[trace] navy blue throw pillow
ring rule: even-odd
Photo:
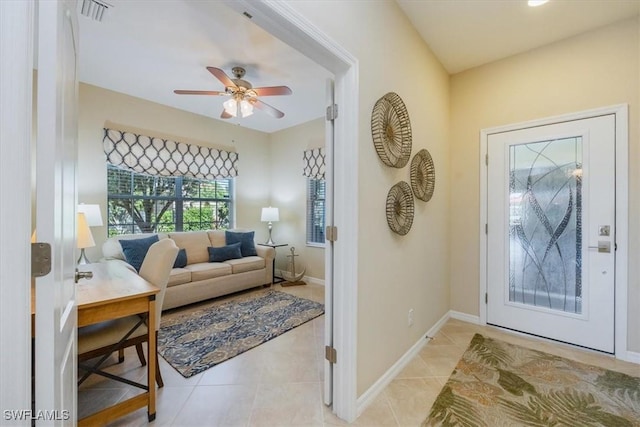
[[[121,246],[127,262],[130,264],[139,272],[141,266],[150,246],[159,241],[158,235],[153,235],[146,238],[137,239],[119,240]]]
[[[174,263],[173,268],[184,268],[187,264],[187,257],[186,250],[187,249],[183,248],[181,250],[180,248]]]
[[[221,247],[208,247],[209,257],[209,262],[223,262],[227,260],[233,259],[237,259],[242,258],[241,249],[241,242],[236,243]]]
[[[227,245],[240,242],[241,244],[241,252],[243,257],[252,256],[256,256],[257,254],[254,241],[254,231],[248,232],[239,232],[225,231],[225,237]]]

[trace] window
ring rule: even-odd
[[[220,229],[233,228],[233,179],[200,180],[187,177],[174,177],[154,176],[133,172],[107,164],[108,190],[108,236],[124,234]]]
[[[307,178],[307,243],[313,245],[324,245],[325,241],[325,180],[321,179]]]

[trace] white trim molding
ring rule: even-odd
[[[308,276],[305,276],[301,279],[304,281],[310,284],[320,285],[321,286],[325,286],[325,281],[326,280]]]
[[[430,339],[436,335],[440,329],[444,326],[451,316],[449,311],[443,316],[402,356],[368,389],[357,399],[357,415],[360,416],[373,402],[377,397],[391,382],[411,361],[415,357],[416,357],[422,348],[429,343]]]
[[[486,305],[484,296],[487,291],[487,236],[484,231],[487,223],[487,188],[488,168],[484,158],[488,152],[488,136],[495,133],[512,131],[525,128],[548,125],[564,122],[591,118],[611,114],[615,115],[615,133],[616,169],[615,173],[616,191],[615,211],[616,231],[615,241],[617,245],[615,267],[615,333],[614,342],[616,359],[629,360],[634,358],[634,353],[627,350],[628,313],[628,204],[628,104],[620,104],[611,106],[584,111],[480,130],[480,221],[479,228],[480,234],[479,323],[485,325],[487,320]]]
[[[357,347],[358,225],[358,141],[359,107],[358,60],[339,44],[330,38],[287,3],[280,1],[256,0],[223,0],[229,7],[241,13],[246,13],[254,23],[335,74],[335,102],[339,105],[340,113],[334,124],[335,145],[333,170],[334,182],[334,225],[340,229],[340,239],[334,243],[333,287],[325,294],[332,295],[333,319],[333,342],[339,358],[333,369],[333,411],[339,418],[351,422],[356,419],[357,403]]]
[[[33,77],[34,21],[36,2],[2,1],[0,5],[0,60],[2,67],[0,74],[0,191],[3,206],[0,210],[0,315],[0,348],[7,349],[0,354],[0,409],[5,410],[23,410],[31,407],[31,297],[30,293],[31,251],[30,245],[31,227],[31,152],[33,105]]]
[[[455,319],[474,324],[478,325],[481,324],[479,316],[472,315],[465,313],[460,312],[451,310],[449,313],[450,318]]]

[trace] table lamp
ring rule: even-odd
[[[95,246],[95,244],[90,227],[103,225],[100,208],[100,205],[96,204],[79,204],[77,208],[79,214],[82,214],[83,219],[80,219],[80,215],[78,216],[77,233],[77,247],[81,249],[81,254],[78,260],[78,264],[89,264],[90,262],[86,256],[85,252],[85,248]]]
[[[263,207],[261,214],[261,222],[268,222],[269,237],[266,243],[268,245],[273,245],[274,243],[272,239],[272,222],[276,222],[279,221],[279,212],[278,208],[272,207]]]
[[[77,217],[77,247],[82,250],[79,258],[77,262],[78,265],[86,264],[90,264],[90,262],[86,256],[85,252],[85,248],[91,247],[95,247],[95,242],[88,224],[85,214],[81,212],[78,212]]]

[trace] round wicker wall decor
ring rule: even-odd
[[[379,157],[386,165],[397,168],[403,168],[408,162],[411,154],[412,144],[412,135],[410,122],[408,112],[404,103],[398,94],[393,92],[389,92],[377,101],[373,108],[371,120],[372,137],[376,151]]]
[[[422,149],[412,158],[410,169],[410,177],[411,187],[416,198],[428,202],[431,198],[433,194],[435,186],[435,167],[431,156],[427,149]]]
[[[412,225],[414,216],[414,203],[413,196],[410,185],[406,181],[401,181],[393,186],[388,193],[386,201],[386,212],[387,222],[391,230],[400,235],[406,235],[409,231]]]

